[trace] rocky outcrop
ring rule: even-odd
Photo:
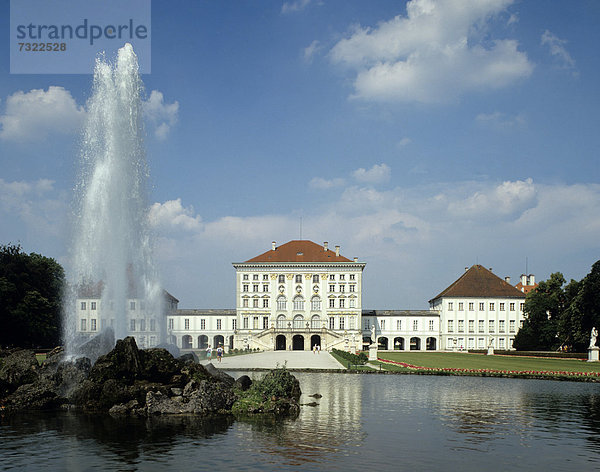
[[[107,411],[114,415],[135,415],[144,416],[187,413],[202,415],[236,413],[240,414],[269,413],[280,415],[297,414],[300,391],[298,382],[289,372],[282,370],[274,371],[266,375],[263,380],[254,382],[244,375],[237,382],[230,376],[209,364],[206,368],[196,362],[190,355],[176,360],[165,348],[139,350],[133,338],[129,337],[117,342],[113,350],[102,356],[92,365],[88,358],[79,358],[72,361],[64,359],[64,352],[59,349],[52,351],[40,367],[32,351],[0,352],[0,404],[4,409],[16,411],[64,408],[88,411]]]

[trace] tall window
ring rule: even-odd
[[[311,329],[319,329],[320,327],[320,318],[318,315],[314,315],[311,319]]]
[[[333,281],[334,279],[335,281],[335,274],[330,274],[329,276],[329,280]]]
[[[356,317],[354,316],[350,316],[349,319],[349,329],[352,330],[356,329]]]
[[[96,302],[90,302],[90,309],[92,310],[96,310]]]
[[[344,274],[340,274],[339,276],[339,280],[345,280],[345,276]]]
[[[249,304],[248,298],[244,298],[242,301],[242,305],[245,309],[246,308],[250,305]]]
[[[453,310],[453,302],[449,302],[448,305],[448,310],[451,311]]]
[[[505,311],[505,303],[500,303],[500,311]]]
[[[278,315],[276,323],[277,323],[277,327],[278,329],[282,329],[285,328],[285,316],[283,315]]]
[[[458,320],[458,332],[460,333],[464,332],[464,320]]]
[[[489,332],[492,333],[495,331],[494,320],[489,320]]]
[[[269,319],[268,316],[263,316],[263,321],[262,328],[264,329],[268,329],[268,323]]]
[[[217,330],[221,330],[222,328],[222,321],[221,319],[217,319],[216,322],[216,328]]]
[[[509,304],[509,307],[510,311],[515,311],[515,303],[513,302]]]
[[[281,296],[277,298],[277,309],[280,310],[286,310],[286,298],[282,296]]]
[[[243,320],[243,329],[248,329],[249,324],[248,317],[244,317]]]
[[[145,331],[146,326],[145,325],[145,319],[141,319],[140,322],[140,326],[139,330],[141,331]]]
[[[489,309],[490,311],[494,311],[495,309],[495,303],[491,302],[489,305]]]
[[[81,319],[81,323],[80,328],[81,326],[81,331],[86,331],[87,329],[87,324],[86,319]]]
[[[255,329],[255,330],[259,328],[259,318],[258,316],[254,316],[253,319],[253,329]]]
[[[249,286],[248,284],[244,284],[243,287],[243,292],[248,292],[249,290]]]
[[[473,302],[469,302],[469,311],[473,311],[474,309],[474,304]]]
[[[263,308],[268,308],[269,306],[269,299],[265,298],[263,300]]]
[[[335,308],[335,300],[334,298],[330,298],[329,301],[329,308]]]
[[[295,277],[295,282],[298,283],[302,283],[302,276],[301,274],[297,274]]]
[[[505,331],[505,320],[499,320],[498,327],[500,333],[504,333]]]
[[[339,291],[341,292],[345,292],[345,285],[340,285],[339,287]]]
[[[156,331],[156,326],[155,319],[153,318],[151,318],[150,323],[150,330],[152,331]]]
[[[429,331],[434,331],[434,320],[429,320]]]
[[[258,292],[259,290],[259,284],[253,284],[253,292]]]
[[[453,320],[448,320],[448,332],[453,332],[453,326],[454,328]]]
[[[479,305],[479,309],[480,311],[484,311],[485,309],[485,304],[484,302],[480,302]]]
[[[312,279],[313,283],[319,283],[319,275],[313,275]]]
[[[205,319],[201,319],[200,324],[200,328],[201,330],[205,330],[206,328],[206,321]]]
[[[267,281],[269,277],[268,274],[263,274],[263,281]]]
[[[333,317],[329,317],[329,328],[330,330],[334,330],[335,328],[335,318]]]
[[[232,321],[232,329],[235,330],[237,329],[237,321],[238,320],[234,319]]]
[[[259,278],[258,274],[254,274],[253,276],[253,280],[258,280]]]
[[[304,320],[303,316],[301,315],[296,315],[293,320],[293,325],[294,329],[301,329],[303,328]]]
[[[90,322],[90,330],[92,331],[96,331],[97,327],[96,323],[96,319],[91,319]]]
[[[463,302],[459,302],[458,306],[458,310],[461,311],[465,310],[464,309]]]
[[[267,284],[263,284],[263,292],[268,292],[269,290],[269,285]]]
[[[86,310],[86,302],[81,302],[81,310]]]
[[[479,320],[478,323],[478,331],[479,333],[483,333],[485,331],[484,328],[484,320]]]
[[[349,301],[349,307],[351,308],[355,308],[356,306],[356,300],[353,298],[352,297]]]
[[[329,287],[329,291],[331,292],[335,292],[335,284],[330,284]]]
[[[173,330],[174,328],[174,320],[171,318],[169,318],[168,321],[168,328],[169,330]]]
[[[350,274],[349,277],[350,280],[355,280],[355,274]]]
[[[322,310],[321,309],[321,300],[320,298],[315,296],[311,300],[311,310],[316,311]]]
[[[340,300],[339,298],[339,308],[344,308],[345,306],[345,299],[341,298]]]
[[[136,329],[136,321],[135,319],[131,319],[130,322],[130,329],[131,331],[135,331]],[[189,320],[186,320],[187,323],[186,328],[187,329],[189,329]]]
[[[413,320],[413,331],[418,331],[418,324],[419,324],[418,320]]]
[[[473,333],[474,331],[474,320],[469,320],[468,323],[468,327],[469,333]]]
[[[278,283],[282,284],[285,283],[285,275],[281,274],[278,277]]]
[[[302,297],[298,296],[296,297],[295,297],[293,302],[294,310],[303,311],[304,309],[304,300]]]
[[[356,286],[354,284],[350,284],[349,287],[349,291],[351,292],[355,292],[355,290]]]
[[[243,280],[248,280],[248,274],[243,274]]]
[[[401,320],[396,320],[396,329],[397,331],[401,331],[401,327],[402,323]]]
[[[380,323],[380,328],[382,331],[385,330],[385,320],[381,320]]]
[[[510,320],[509,323],[509,329],[511,333],[514,333],[515,331],[515,320]]]
[[[190,320],[186,318],[185,320],[184,318],[184,326],[186,330],[189,330],[190,326]],[[132,330],[135,330],[135,320],[132,320]]]
[[[132,310],[132,311],[136,309],[136,305],[135,301],[130,301],[130,310]]]
[[[339,329],[341,330],[345,329],[345,316],[344,318],[343,316],[339,318]]]
[[[259,306],[259,300],[260,299],[257,298],[253,299],[253,306],[254,308],[258,308]]]

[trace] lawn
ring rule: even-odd
[[[456,369],[473,370],[506,371],[513,373],[549,372],[558,373],[570,372],[593,373],[600,373],[600,363],[589,363],[581,360],[531,357],[502,356],[498,355],[489,356],[480,354],[435,352],[428,353],[418,352],[378,352],[379,359],[405,363],[416,367],[435,369]],[[409,370],[405,367],[384,364],[384,368],[391,370]]]

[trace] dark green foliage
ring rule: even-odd
[[[61,297],[64,280],[64,270],[55,260],[34,253],[28,254],[24,253],[19,245],[0,245],[0,322],[2,326],[0,333],[0,345],[16,346],[33,348],[57,346],[60,341]]]
[[[259,413],[269,413],[278,415],[283,414],[297,413],[299,407],[297,403],[300,397],[301,392],[298,380],[284,368],[269,371],[261,380],[254,381],[248,389],[244,391],[240,388],[236,389],[238,398],[232,409],[233,413],[241,415]]]
[[[592,327],[600,328],[600,260],[593,265],[590,273],[580,281],[571,280],[566,286],[564,276],[560,273],[553,273],[548,280],[540,283],[536,290],[528,294],[525,303],[525,312],[527,317],[524,324],[515,337],[514,346],[517,350],[554,350],[560,347],[565,347],[573,351],[584,352],[588,346]]]
[[[364,365],[368,361],[368,357],[365,353],[361,352],[357,355],[349,352],[336,349],[333,349],[332,352],[338,356],[346,360],[350,363],[354,365]]]

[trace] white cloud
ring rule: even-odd
[[[194,212],[193,207],[183,208],[180,197],[179,199],[166,201],[165,203],[155,203],[150,207],[149,214],[149,220],[151,225],[156,228],[160,228],[166,231],[179,231],[183,230],[190,231],[202,228],[201,218],[198,216],[194,216]]]
[[[509,129],[525,127],[526,121],[525,116],[520,113],[516,115],[509,115],[498,111],[487,114],[484,113],[477,115],[475,119],[477,123],[497,129],[505,130]]]
[[[282,5],[281,14],[287,14],[292,13],[304,10],[311,2],[311,0],[294,0],[286,2]]]
[[[65,135],[74,133],[79,130],[85,115],[83,107],[79,106],[68,90],[57,86],[50,86],[48,90],[34,89],[28,92],[18,91],[8,97],[6,101],[5,112],[0,118],[0,139],[10,141],[22,142],[31,141],[42,141],[50,135],[61,134]]]
[[[541,37],[541,44],[548,46],[551,55],[554,56],[565,69],[575,69],[575,61],[566,49],[565,45],[568,42],[559,38],[548,30],[545,30]]]
[[[353,177],[359,182],[375,184],[378,183],[383,183],[389,181],[391,174],[391,168],[384,163],[374,165],[369,169],[359,168],[353,172]]]
[[[330,51],[330,60],[356,71],[354,97],[374,101],[396,100],[403,102],[418,102],[431,103],[451,101],[470,91],[502,88],[530,75],[533,69],[525,53],[519,51],[516,40],[504,39],[484,41],[477,38],[486,36],[480,33],[494,16],[505,10],[512,0],[500,0],[448,2],[439,0],[413,0],[407,4],[407,17],[398,16],[373,28],[356,26],[349,37],[341,40]]]
[[[318,53],[322,48],[318,40],[314,40],[309,46],[304,49],[304,60],[307,62],[312,62],[314,55]]]
[[[176,101],[172,103],[166,103],[162,92],[153,89],[147,101],[144,102],[144,112],[148,121],[154,128],[154,133],[157,139],[162,140],[166,139],[172,127],[176,124],[178,117],[179,103]]]
[[[407,137],[403,137],[399,142],[398,140],[397,146],[398,148],[402,148],[406,146],[412,142],[412,140],[411,139]]]
[[[325,190],[338,187],[345,185],[345,179],[341,178],[335,178],[330,180],[324,179],[320,177],[314,177],[309,183],[309,187],[316,189]]]

